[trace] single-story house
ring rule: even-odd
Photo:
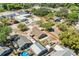
[[[63,47],[60,45],[55,45],[54,49],[53,47],[54,51],[50,52],[47,56],[76,56],[75,52],[69,49],[70,48]]]
[[[14,19],[19,22],[22,22],[28,20],[28,18],[27,17],[31,15],[29,14],[24,14],[16,16],[15,15]]]
[[[36,27],[33,27],[31,34],[36,38],[34,39],[41,39],[45,37],[47,37],[47,35],[41,31],[41,30]]]
[[[17,12],[19,11],[7,11],[5,12],[1,12],[0,15],[2,17],[9,17],[10,18],[15,17],[19,15],[22,15],[24,17],[29,16],[31,15],[26,12],[22,11]]]
[[[15,16],[14,19],[19,22],[22,22],[27,20],[27,18],[22,16]]]
[[[12,51],[12,49],[8,47],[4,47],[0,46],[0,56],[5,56],[9,55]]]
[[[10,11],[8,11],[0,13],[1,16],[4,17],[13,17],[17,15],[15,13]]]
[[[32,42],[28,39],[27,38],[27,37],[19,35],[19,37],[15,42],[13,41],[14,42],[14,46],[17,48],[22,49],[22,50],[27,48],[31,46]],[[16,45],[17,45],[17,46],[16,47]]]
[[[36,55],[40,56],[46,53],[47,51],[47,49],[39,43],[37,42],[34,43],[30,46],[32,47],[30,47],[35,54]]]

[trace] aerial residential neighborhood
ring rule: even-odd
[[[0,56],[79,56],[79,4],[75,3],[4,3],[0,4]]]

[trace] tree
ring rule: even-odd
[[[62,7],[66,7],[67,4],[68,6],[68,3],[49,3],[45,4],[47,3],[43,3],[39,5],[42,7],[48,7],[55,8]]]
[[[62,23],[57,25],[61,31],[66,31],[69,26],[65,23]]]
[[[58,11],[55,13],[56,15],[57,16],[63,17],[61,16],[67,17],[68,13],[68,9],[66,8],[61,8],[60,11]]]
[[[10,10],[15,9],[22,9],[23,5],[22,7],[22,4],[8,4],[8,7]]]
[[[79,33],[76,32],[73,27],[69,26],[71,27],[67,27],[67,30],[61,32],[59,36],[60,36],[61,44],[72,49],[77,53],[79,53]]]
[[[8,23],[9,19],[7,18],[2,18],[0,21],[4,24],[6,25]]]
[[[3,17],[0,21],[5,25],[7,25],[12,24],[10,22],[12,21],[13,23],[14,19],[4,18]]]
[[[0,43],[2,43],[6,41],[7,35],[6,37],[5,33],[0,33]]]
[[[71,19],[77,19],[78,17],[78,13],[76,12],[72,12],[68,14],[68,18]]]
[[[70,23],[74,22],[78,20],[78,13],[76,12],[72,12],[70,13],[69,13],[67,17],[69,19],[67,21],[71,22]]]
[[[38,23],[40,26],[41,27],[45,28],[47,30],[53,26],[54,25],[56,25],[52,22],[48,21],[47,23],[43,23],[43,21],[39,21]]]
[[[6,10],[4,8],[0,8],[0,12],[4,12]]]
[[[9,36],[10,31],[11,33],[11,28],[6,25],[0,25],[0,43],[3,43],[7,41],[7,36]]]
[[[48,20],[53,18],[54,14],[55,13],[50,12],[52,13],[48,13],[46,16]]]
[[[32,11],[35,15],[40,16],[44,16],[51,12],[51,11],[45,8],[40,8],[38,9],[33,9]]]
[[[15,10],[20,9],[26,9],[34,6],[34,4],[30,3],[32,4],[26,3],[28,4],[24,3],[20,4],[22,3],[5,3],[7,4],[4,3],[2,4],[1,3],[0,6],[1,4],[3,9],[5,10],[2,10],[1,8],[2,11],[6,10],[10,10],[15,9]]]
[[[68,8],[72,11],[77,11],[79,9],[77,5],[75,4],[72,5]]]
[[[31,3],[29,4],[30,3],[25,4],[24,2],[24,8],[26,9],[30,8],[34,6],[35,5]]]
[[[4,8],[2,3],[0,3],[0,12],[3,12],[7,10]]]
[[[18,25],[18,28],[22,31],[27,30],[28,29],[26,25],[27,24],[21,23]]]
[[[51,7],[55,8],[57,4],[53,3],[54,4],[48,3],[50,4],[43,3],[39,5],[42,7]]]
[[[34,8],[32,8],[31,12],[35,13],[36,9]]]
[[[19,3],[18,4],[16,3],[5,3],[7,4],[3,4],[4,9],[8,10],[17,9],[15,10],[19,9],[22,9],[23,7],[23,5]]]

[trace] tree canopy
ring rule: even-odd
[[[4,3],[2,4],[1,4],[5,10],[10,10],[15,9],[15,10],[19,9],[23,9],[21,8],[25,9],[29,8],[35,5],[31,3],[32,4],[26,3],[28,4],[22,3]]]
[[[0,8],[0,12],[4,12],[6,10],[4,8]]]
[[[54,14],[57,16],[63,17],[61,16],[67,17],[68,13],[68,9],[66,8],[62,8]]]
[[[6,41],[7,39],[7,37],[11,31],[11,28],[6,25],[0,25],[0,43],[2,43]]]
[[[45,28],[46,30],[50,28],[54,25],[56,25],[54,23],[49,21],[45,23],[42,21],[40,21],[36,22],[40,25],[38,26]]]
[[[72,12],[68,14],[68,18],[71,19],[77,19],[78,17],[78,13],[76,12]]]
[[[50,12],[52,13],[49,13],[45,16],[48,20],[53,18],[54,14],[55,13]]]
[[[77,11],[79,9],[77,5],[75,4],[72,5],[68,8],[72,11]]]
[[[18,28],[22,31],[27,30],[27,28],[26,24],[22,23],[21,22],[18,26]]]
[[[61,32],[59,36],[60,36],[61,43],[65,46],[71,48],[72,49],[77,53],[79,53],[79,33],[76,32],[73,27],[70,26],[66,27],[65,26],[63,27],[67,29],[66,30]],[[66,24],[66,26],[67,26],[67,25]]]
[[[69,26],[65,23],[61,23],[57,25],[61,31],[66,31],[67,30]]]
[[[51,11],[45,8],[40,8],[38,9],[33,9],[32,11],[35,15],[40,16],[44,16],[51,12]]]
[[[74,21],[78,20],[78,13],[76,12],[72,12],[70,13],[69,13],[67,17],[68,17],[68,21],[70,22],[74,22]]]

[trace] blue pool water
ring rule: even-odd
[[[24,52],[21,52],[20,56],[29,56],[29,55],[26,51],[22,51]]]

